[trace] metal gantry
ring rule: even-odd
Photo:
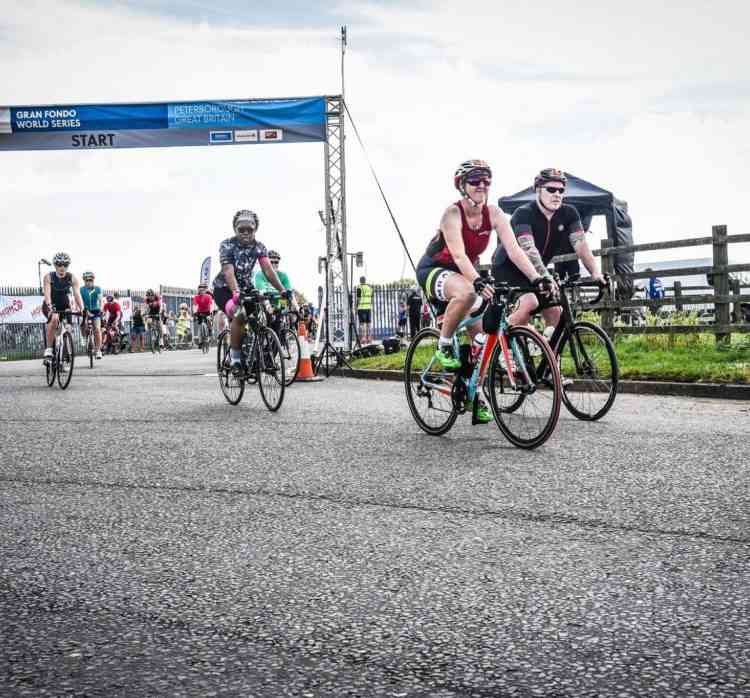
[[[328,313],[325,319],[333,343],[348,345],[349,319],[351,299],[346,270],[347,246],[345,172],[345,144],[343,95],[326,97],[326,141],[324,145],[325,173],[325,210],[322,216],[326,231],[326,248],[329,297],[327,301]]]

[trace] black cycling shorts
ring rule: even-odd
[[[358,319],[360,323],[367,324],[371,323],[371,309],[358,309],[357,311]]]

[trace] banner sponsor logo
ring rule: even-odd
[[[258,142],[258,130],[235,130],[234,133],[235,138],[235,142]]]
[[[283,139],[283,131],[280,129],[263,129],[260,133],[260,140],[265,142],[282,141]]]
[[[209,135],[209,143],[214,144],[233,143],[233,131],[211,131]]]

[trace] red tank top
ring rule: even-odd
[[[474,266],[478,265],[479,257],[487,248],[490,242],[492,227],[488,205],[483,206],[481,223],[478,229],[473,229],[469,225],[463,208],[460,201],[456,203],[460,213],[462,225],[461,232],[465,250],[467,256]],[[437,264],[446,264],[455,267],[455,262],[445,242],[443,234],[440,230],[428,247],[427,253]]]

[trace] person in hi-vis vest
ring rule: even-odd
[[[364,276],[362,276],[356,292],[357,302],[357,312],[359,324],[360,343],[366,344],[374,341],[371,335],[372,307],[373,291],[372,287],[367,284]]]

